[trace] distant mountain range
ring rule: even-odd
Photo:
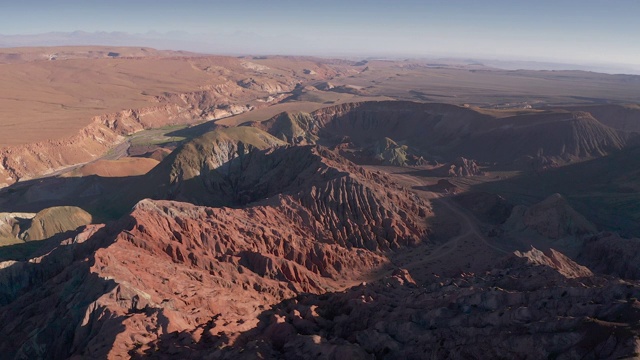
[[[174,48],[182,50],[189,50],[200,49],[200,51],[207,51],[206,44],[198,41],[184,41],[188,34],[175,32],[162,34],[155,32],[151,32],[144,34],[133,34],[122,32],[93,32],[75,31],[73,32],[53,32],[37,34],[19,35],[4,35],[0,34],[0,47],[6,48],[11,47],[58,46],[77,45],[94,45],[117,46],[144,46],[153,47],[161,49],[170,49]]]
[[[210,34],[195,34],[178,31],[163,33],[152,31],[145,33],[107,32],[96,32],[74,31],[72,32],[52,32],[36,34],[18,35],[6,35],[0,34],[0,48],[49,46],[86,45],[122,46],[142,46],[168,50],[182,50],[203,53],[230,55],[262,54],[267,55],[299,55],[344,57],[349,56],[367,56],[378,57],[383,54],[349,54],[338,51],[328,51],[317,47],[304,39],[291,35],[286,39],[264,36],[250,32],[241,32]],[[474,59],[463,60],[473,64],[481,63],[488,66],[510,70],[522,69],[531,70],[579,70],[618,74],[631,74],[640,75],[640,64],[635,65],[617,64],[576,64],[557,62],[550,62],[504,59]],[[397,54],[398,58],[412,56],[407,54]],[[437,55],[438,60],[444,60],[441,55]],[[460,57],[456,59],[449,59],[460,61]],[[390,55],[384,54],[385,58]]]
[[[239,32],[215,34],[194,34],[177,31],[162,33],[153,31],[145,33],[107,32],[96,32],[74,31],[72,32],[53,32],[37,34],[19,35],[6,35],[0,34],[0,48],[19,47],[91,45],[114,46],[138,46],[151,47],[163,50],[182,50],[203,53],[210,53],[228,55],[255,54],[263,54],[274,55],[278,53],[300,55],[305,52],[309,45],[305,47],[304,40],[292,37],[286,41],[289,45],[286,49],[281,46],[282,40],[247,32]],[[310,53],[309,55],[318,55]]]

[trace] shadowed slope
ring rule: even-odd
[[[15,322],[7,322],[0,332],[9,336],[3,350],[8,354],[32,354],[42,357],[92,356],[121,356],[138,349],[146,350],[151,340],[177,331],[196,341],[206,335],[232,343],[239,333],[256,325],[258,315],[266,305],[278,302],[302,292],[321,293],[366,279],[369,273],[389,263],[385,252],[398,247],[416,245],[427,238],[425,218],[430,212],[429,206],[404,189],[390,185],[385,175],[372,173],[356,166],[323,148],[309,146],[255,151],[244,161],[242,174],[254,174],[236,180],[241,188],[264,200],[239,209],[205,207],[172,201],[144,200],[136,205],[129,216],[109,227],[108,233],[89,234],[86,243],[102,244],[95,252],[85,252],[69,257],[78,247],[72,241],[39,259],[41,271],[48,271],[35,287],[28,279],[36,275],[27,271],[12,272],[20,267],[34,267],[25,262],[11,262],[0,274],[11,277],[15,288],[1,292],[7,299],[3,314],[21,314],[20,319],[31,324],[25,327]],[[18,312],[22,303],[32,304],[29,308],[52,306],[55,317],[42,317],[37,311]],[[74,321],[61,327],[56,319],[70,318],[83,320],[80,325]],[[67,298],[64,282],[72,282],[75,297]],[[64,298],[63,304],[50,304],[51,296]],[[94,279],[108,279],[110,286],[102,287]],[[45,329],[47,336],[24,336]],[[73,328],[76,335],[72,338],[67,335]],[[50,262],[65,266],[47,267]],[[21,294],[18,303],[14,294]]]
[[[628,137],[600,123],[586,112],[551,111],[497,118],[466,108],[443,104],[424,104],[405,102],[367,102],[340,105],[321,109],[309,114],[282,114],[263,122],[246,124],[264,130],[291,143],[307,142],[334,145],[347,140],[359,148],[369,148],[386,138],[396,142],[402,142],[422,155],[452,160],[459,155],[487,162],[512,163],[533,158],[540,158],[547,162],[569,162],[588,158],[604,156],[625,146]]]

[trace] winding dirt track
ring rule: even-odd
[[[450,210],[463,220],[467,228],[467,233],[462,236],[473,235],[482,240],[484,244],[493,249],[499,252],[507,254],[511,253],[494,245],[489,243],[486,239],[480,232],[476,224],[467,213],[456,205],[452,204],[449,199],[441,198],[441,202]]]
[[[457,249],[461,240],[471,236],[481,240],[484,244],[492,249],[504,254],[508,254],[509,252],[489,243],[481,233],[475,223],[465,211],[452,204],[450,199],[440,198],[437,201],[455,214],[461,221],[464,227],[463,233],[452,238],[448,241],[440,246],[432,250],[431,254],[405,264],[401,264],[402,267],[410,269],[423,264],[429,262],[442,258],[449,255]]]
[[[468,238],[477,239],[481,240],[483,244],[501,254],[507,254],[511,253],[490,243],[480,231],[478,225],[478,221],[474,218],[465,210],[454,204],[452,200],[442,195],[422,190],[418,190],[414,189],[415,192],[424,197],[429,199],[434,203],[442,205],[448,209],[459,221],[462,228],[460,234],[450,239],[445,243],[434,249],[430,250],[430,254],[407,263],[403,263],[397,264],[405,268],[412,268],[444,257],[453,253],[459,246],[461,240]],[[389,173],[389,175],[406,184],[410,184],[423,189],[427,184],[419,178],[406,174]]]

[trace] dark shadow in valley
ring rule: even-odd
[[[94,175],[80,177],[50,177],[20,182],[0,190],[0,212],[37,212],[46,208],[56,206],[77,206],[90,213],[93,217],[95,222],[102,222],[114,220],[126,214],[130,208],[116,208],[105,205],[124,191],[138,186],[142,176],[118,177],[102,177]]]
[[[631,285],[585,286],[580,282],[586,279],[575,280],[547,274],[544,267],[525,267],[513,270],[496,265],[496,275],[486,274],[469,278],[438,279],[427,286],[417,286],[396,275],[374,283],[357,286],[342,292],[331,292],[317,295],[304,293],[273,305],[258,316],[258,325],[242,333],[232,342],[225,336],[211,336],[207,330],[197,339],[187,332],[174,332],[148,344],[148,350],[130,353],[133,359],[164,358],[169,354],[175,358],[256,359],[297,359],[310,358],[333,359],[371,359],[478,358],[479,353],[488,358],[498,358],[504,354],[517,358],[522,349],[509,344],[514,338],[534,336],[545,344],[544,349],[552,359],[559,354],[589,358],[600,358],[617,350],[628,356],[633,356],[634,347],[625,345],[634,338],[632,330],[640,317],[637,307],[633,305],[638,290]],[[568,296],[567,289],[580,286],[584,287],[583,296]],[[526,318],[516,316],[518,311],[530,308],[533,315]],[[540,284],[530,278],[551,276],[554,281],[543,280]],[[501,293],[509,293],[514,300],[503,300]],[[621,294],[605,290],[617,287]],[[460,332],[476,335],[460,338]],[[567,306],[572,310],[571,317],[566,316]],[[464,284],[461,289],[453,283]],[[544,325],[541,330],[533,325]],[[605,350],[604,344],[613,344]],[[592,308],[598,309],[594,317]],[[630,301],[621,300],[624,295]],[[565,341],[569,337],[576,340]]]
[[[479,183],[471,186],[471,191],[499,194],[514,204],[532,205],[555,193],[563,195],[574,209],[596,224],[600,230],[618,231],[622,236],[640,236],[640,148],[636,147],[623,150],[604,157],[534,173],[525,173],[511,178]]]
[[[0,334],[3,340],[0,344],[0,353],[9,358],[28,358],[51,359],[68,358],[75,355],[102,359],[113,346],[116,335],[124,330],[123,318],[114,316],[99,307],[93,307],[96,300],[114,289],[117,285],[114,281],[101,278],[90,270],[94,263],[93,255],[97,249],[106,247],[115,241],[116,231],[106,227],[96,231],[89,239],[80,243],[72,242],[66,245],[60,245],[60,239],[69,235],[73,239],[77,232],[69,232],[44,241],[51,247],[38,262],[19,261],[0,269]],[[106,338],[94,339],[95,335],[106,323],[110,332],[99,332]],[[119,226],[125,224],[130,219],[123,219]],[[7,249],[0,248],[4,257]],[[20,246],[30,246],[29,242]]]
[[[58,247],[63,240],[74,238],[76,236],[82,231],[84,227],[81,227],[76,230],[68,231],[54,235],[53,237],[39,241],[28,241],[21,243],[13,244],[4,246],[0,246],[0,262],[12,260],[15,261],[26,261],[34,257],[41,256],[46,254]]]

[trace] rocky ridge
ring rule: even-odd
[[[163,92],[159,95],[150,96],[141,90],[150,106],[112,111],[87,119],[88,124],[76,133],[60,139],[43,141],[22,145],[0,147],[0,187],[5,187],[17,182],[52,173],[69,166],[85,163],[99,158],[125,141],[125,137],[147,129],[179,124],[193,124],[209,120],[215,120],[249,111],[279,102],[304,81],[326,79],[336,76],[346,64],[334,64],[330,61],[322,62],[313,62],[303,59],[290,59],[282,60],[293,66],[298,62],[316,69],[314,75],[305,75],[294,73],[280,74],[278,69],[246,67],[242,59],[219,57],[197,57],[177,56],[171,59],[172,63],[190,63],[194,71],[203,72],[209,81],[193,86],[193,90],[178,92]],[[251,87],[236,79],[243,75],[253,74]],[[133,59],[127,60],[134,63],[139,60]]]
[[[0,186],[7,186],[19,180],[25,180],[33,177],[50,173],[70,165],[80,164],[96,159],[125,140],[125,136],[131,135],[142,130],[176,124],[192,124],[200,122],[204,119],[214,119],[250,110],[246,108],[229,108],[231,112],[216,113],[219,108],[211,108],[210,103],[215,102],[216,96],[220,90],[216,91],[184,94],[180,98],[180,102],[134,110],[130,109],[115,113],[94,117],[89,125],[84,128],[77,134],[67,139],[61,140],[53,140],[37,143],[9,147],[0,149],[0,176],[3,180]],[[173,101],[172,97],[161,101]]]
[[[0,349],[11,358],[31,357],[50,358],[77,356],[115,356],[148,349],[152,341],[170,336],[177,331],[195,339],[207,338],[226,339],[230,344],[243,331],[255,326],[264,307],[303,292],[320,293],[339,288],[388,263],[385,252],[402,247],[417,245],[427,237],[425,218],[430,212],[429,206],[404,189],[386,186],[386,175],[367,172],[325,149],[308,146],[254,151],[256,161],[249,161],[247,173],[256,165],[261,173],[267,166],[273,169],[273,179],[284,181],[285,188],[251,186],[261,197],[242,208],[215,208],[161,200],[143,200],[136,205],[130,215],[104,228],[90,227],[53,250],[26,262],[5,262],[0,274],[9,286],[2,291],[2,315],[19,314],[22,319],[32,318],[32,323],[15,322],[16,317],[3,317],[1,332],[11,337]],[[52,313],[44,314],[37,311],[55,298],[67,305],[53,308]],[[291,168],[289,159],[302,159],[300,167]],[[245,299],[241,304],[235,300],[239,297]]]
[[[597,232],[597,228],[580,214],[570,207],[566,200],[559,194],[553,194],[546,199],[528,208],[524,206],[520,205],[514,207],[510,216],[505,223],[504,227],[516,231],[520,231],[531,230],[543,237],[551,239],[561,239],[569,236],[576,237],[587,234],[592,234]]]
[[[14,243],[43,240],[48,239],[58,234],[70,231],[74,231],[79,228],[92,222],[92,216],[88,213],[80,208],[71,206],[58,206],[44,209],[36,213],[0,213],[0,239]]]
[[[605,232],[586,238],[585,243],[578,257],[581,262],[587,264],[596,272],[608,274],[625,279],[631,279],[636,280],[640,279],[640,251],[640,239],[636,238],[626,239],[621,237],[617,234],[608,232]]]
[[[259,327],[240,336],[235,346],[219,350],[210,355],[214,358],[232,359],[269,358],[367,359],[372,358],[421,359],[426,357],[456,359],[488,357],[501,358],[546,358],[550,356],[561,358],[587,357],[604,358],[631,356],[639,350],[635,338],[637,322],[640,318],[640,305],[636,299],[640,289],[636,284],[611,281],[602,277],[583,277],[589,272],[579,271],[568,277],[563,269],[581,269],[579,265],[555,253],[548,256],[533,249],[529,252],[510,256],[486,274],[463,274],[454,278],[436,278],[422,286],[416,285],[404,271],[400,270],[379,281],[354,287],[346,291],[323,295],[303,294],[279,304],[263,314]],[[178,336],[156,342],[160,353],[173,351],[177,354],[204,356],[216,343],[214,338],[194,344],[187,350],[181,350]]]
[[[309,114],[280,114],[267,121],[247,124],[256,127],[293,143],[303,140],[307,142],[318,142],[331,146],[344,142],[345,137],[359,149],[371,148],[386,138],[408,147],[419,156],[446,159],[453,162],[462,157],[477,159],[483,162],[509,164],[527,168],[542,169],[582,159],[600,157],[623,148],[628,140],[629,136],[602,124],[586,112],[549,111],[544,113],[530,114],[501,118],[496,118],[467,108],[444,104],[425,104],[397,101],[371,102],[343,104],[320,109]],[[395,160],[399,156],[388,156]]]

